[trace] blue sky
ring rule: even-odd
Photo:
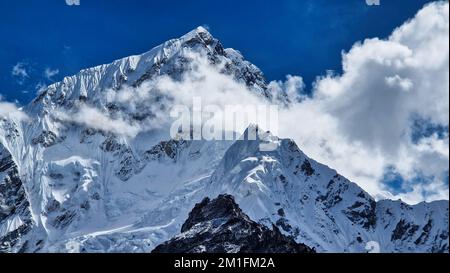
[[[37,85],[60,80],[64,76],[74,74],[81,69],[112,61],[119,58],[144,52],[165,41],[182,35],[199,25],[208,26],[212,34],[226,46],[240,50],[248,60],[260,67],[269,80],[284,78],[286,74],[301,75],[309,87],[316,76],[325,74],[327,70],[340,71],[342,50],[348,50],[356,41],[372,37],[386,37],[395,28],[414,15],[428,0],[381,0],[381,6],[369,6],[362,0],[327,1],[323,0],[289,0],[276,2],[267,0],[229,1],[212,1],[202,0],[188,1],[172,0],[169,5],[166,1],[134,0],[127,1],[113,0],[81,0],[81,6],[67,6],[64,0],[1,0],[0,8],[0,92],[6,100],[27,103],[35,96]],[[27,74],[13,77],[12,69],[17,63]],[[50,77],[46,77],[45,69],[60,72]]]

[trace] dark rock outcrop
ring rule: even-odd
[[[9,153],[0,142],[0,228],[8,226],[9,228],[0,233],[0,253],[7,252],[20,252],[26,246],[26,242],[22,237],[29,232],[33,224],[29,208],[29,204],[24,187],[20,178],[17,167],[10,153]]]
[[[252,221],[239,207],[235,202],[233,196],[229,195],[220,195],[212,200],[206,198],[201,202],[195,205],[194,209],[189,213],[189,217],[182,226],[181,231],[182,233],[170,240],[156,247],[152,252],[155,253],[200,253],[204,252],[209,253],[311,253],[316,251],[307,246],[296,242],[293,239],[282,234],[275,225],[272,230],[261,224]]]
[[[56,144],[57,143],[61,142],[63,139],[64,138],[58,138],[58,137],[54,132],[50,131],[46,131],[44,130],[40,135],[32,139],[32,143],[33,145],[37,145],[39,144],[46,148],[47,148]]]

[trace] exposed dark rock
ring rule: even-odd
[[[416,246],[417,245],[424,242],[428,239],[429,235],[430,230],[431,232],[432,225],[432,221],[433,220],[429,219],[426,225],[422,228],[422,232],[418,239],[415,242]]]
[[[142,169],[143,165],[141,164],[140,159],[136,156],[131,148],[125,144],[120,143],[117,137],[109,136],[100,146],[101,149],[106,152],[111,152],[119,160],[115,168],[115,175],[123,181],[127,181],[129,179],[135,174],[139,173]]]
[[[17,166],[12,157],[0,142],[0,178],[3,177],[0,181],[0,225],[13,218],[14,217],[20,217],[22,223],[16,228],[0,236],[0,253],[5,252],[13,252],[18,251],[25,246],[26,242],[22,237],[29,232],[33,224],[29,204],[25,190],[25,189],[19,175]]]
[[[366,229],[373,228],[376,224],[376,203],[373,199],[368,199],[363,202],[357,201],[351,206],[347,208],[344,212],[348,219],[350,219],[354,223],[360,225]]]
[[[279,174],[279,180],[280,180],[282,184],[287,184],[287,180],[285,176],[281,174],[280,176]]]
[[[309,161],[305,159],[302,165],[301,166],[301,170],[306,176],[310,176],[314,174],[315,172],[315,171],[312,167]]]
[[[76,212],[72,210],[67,210],[53,219],[52,224],[55,228],[59,228],[61,229],[67,227],[74,219],[76,215]]]
[[[56,144],[62,141],[64,139],[59,138],[54,132],[48,131],[43,131],[40,135],[32,139],[32,143],[33,145],[37,145],[39,144],[46,148]]]
[[[434,243],[431,251],[435,253],[447,253],[449,252],[448,237],[448,230],[443,230],[442,232],[433,239]]]
[[[89,201],[86,200],[86,201],[81,204],[80,207],[81,208],[87,210],[91,209],[90,208],[90,204]]]
[[[105,140],[100,146],[101,149],[106,152],[114,152],[124,147],[124,145],[119,143],[116,137],[111,136],[105,139]]]
[[[289,221],[285,218],[281,218],[277,220],[276,223],[277,226],[281,227],[281,229],[289,233],[291,232],[293,228],[292,227],[288,222]]]
[[[49,213],[56,211],[60,209],[60,203],[56,200],[52,200],[48,202],[45,209],[46,212]]]
[[[89,128],[85,128],[81,133],[80,139],[80,143],[90,143],[92,142],[92,138],[98,131],[95,129]]]
[[[391,239],[392,240],[404,240],[407,238],[409,238],[418,230],[419,226],[414,224],[408,223],[403,219],[401,219],[397,224],[392,234]]]
[[[92,194],[91,199],[96,200],[100,200],[100,198],[101,198],[99,193],[97,192],[96,192]]]
[[[18,138],[20,134],[18,129],[18,125],[13,121],[9,119],[4,119],[0,118],[0,127],[3,127],[3,133],[6,139],[8,140],[12,140]]]
[[[143,157],[147,160],[154,160],[159,159],[165,157],[175,160],[176,160],[178,155],[180,151],[188,146],[188,142],[184,140],[176,140],[172,139],[168,141],[162,141],[158,144],[154,146],[149,150],[145,152]]]
[[[331,179],[328,183],[326,189],[327,187],[327,191],[325,194],[321,195],[318,196],[315,201],[318,202],[323,203],[326,208],[328,209],[334,206],[340,202],[342,201],[342,197],[344,189],[345,188],[341,187],[341,183],[335,181],[335,180]]]
[[[140,163],[138,158],[136,158],[132,150],[128,148],[126,148],[121,150],[119,154],[120,160],[118,166],[119,166],[115,173],[115,175],[123,181],[126,181],[131,178],[134,174],[138,173],[141,169]]]
[[[59,173],[51,173],[50,172],[49,177],[56,180],[60,180],[64,178],[64,175]]]
[[[181,230],[181,234],[166,242],[156,247],[152,252],[155,253],[198,253],[202,252],[213,253],[230,253],[234,252],[245,253],[311,253],[316,251],[307,246],[296,242],[291,238],[283,235],[277,227],[273,225],[272,230],[265,226],[252,221],[247,215],[243,213],[231,195],[220,195],[215,199],[211,200],[207,197],[201,202],[195,205],[194,209],[189,213],[189,217],[183,225]]]

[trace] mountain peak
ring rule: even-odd
[[[212,200],[206,198],[201,202],[196,204],[182,228],[182,233],[170,240],[156,247],[152,252],[155,253],[199,253],[203,252],[212,253],[314,253],[315,250],[303,244],[295,242],[293,238],[283,235],[277,227],[273,225],[273,230],[256,222],[251,220],[240,208],[231,195],[223,194]]]
[[[179,41],[183,47],[195,48],[198,44],[199,46],[208,48],[213,51],[217,51],[222,56],[224,52],[224,49],[218,39],[214,38],[211,34],[205,27],[200,26],[196,28],[177,39],[171,40],[172,41]],[[169,40],[169,44],[171,43]]]
[[[205,35],[212,36],[208,30],[204,27],[203,26],[199,26],[189,32],[183,36],[184,38],[184,36],[201,35],[201,34]]]
[[[190,62],[186,56],[186,52],[194,52],[207,57],[211,64],[224,62],[228,64],[227,69],[224,73],[228,74],[237,80],[244,83],[253,91],[266,97],[271,97],[267,90],[267,84],[261,71],[255,66],[244,59],[240,53],[234,50],[224,48],[218,39],[214,38],[205,27],[200,26],[180,37],[167,41],[142,54],[125,57],[109,63],[81,70],[78,74],[66,77],[60,82],[55,83],[42,90],[29,107],[35,112],[40,112],[45,108],[49,113],[51,108],[72,107],[78,100],[93,104],[105,102],[105,94],[103,90],[111,89],[118,90],[125,85],[136,87],[161,75],[167,75],[175,79],[181,78],[183,73],[190,70]],[[101,108],[105,108],[105,105],[97,105]]]
[[[189,214],[188,218],[181,228],[181,232],[184,232],[188,230],[198,223],[218,218],[226,218],[241,217],[246,218],[239,207],[235,202],[233,196],[226,194],[221,194],[216,198],[212,200],[208,198],[204,198],[202,202],[198,203]]]

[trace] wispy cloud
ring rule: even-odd
[[[59,69],[52,69],[47,67],[44,71],[44,74],[45,78],[51,81],[53,80],[52,78],[58,74],[59,74]]]
[[[12,67],[11,74],[12,76],[17,78],[19,84],[23,84],[25,79],[30,77],[27,69],[28,64],[26,62],[20,61],[22,62],[19,62],[15,65]]]
[[[1,101],[2,98],[0,96],[0,118],[10,118],[20,120],[24,120],[28,119],[28,116],[19,108],[13,103]]]
[[[99,130],[106,132],[110,132],[119,135],[132,138],[136,136],[142,130],[139,124],[135,124],[127,121],[120,117],[114,118],[110,117],[107,113],[96,108],[85,104],[81,104],[75,111],[71,113],[67,113],[63,111],[55,111],[53,114],[58,120],[66,122],[72,122],[80,125]]]

